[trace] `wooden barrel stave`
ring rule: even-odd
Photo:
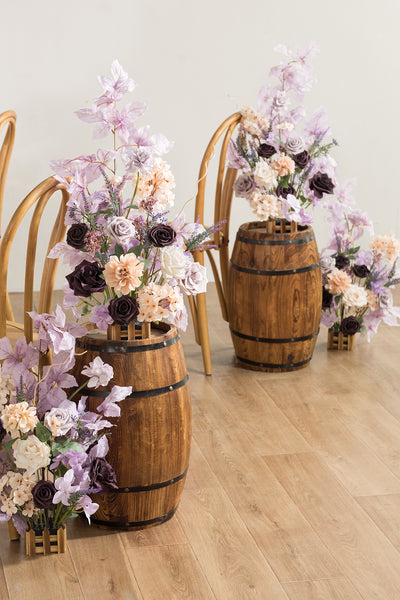
[[[90,334],[77,342],[78,351],[87,350],[82,356],[77,356],[75,374],[78,384],[85,379],[79,374],[82,368],[97,356],[114,367],[114,376],[105,390],[110,390],[113,385],[133,385],[132,395],[120,403],[121,415],[118,419],[109,418],[118,426],[113,428],[109,440],[110,449],[107,459],[115,470],[119,487],[117,492],[104,495],[97,494],[93,499],[101,505],[91,520],[105,527],[118,527],[126,529],[135,529],[158,524],[172,517],[179,503],[184,484],[189,461],[191,434],[191,404],[186,365],[176,329],[171,327],[169,331],[145,340],[107,342],[103,335]],[[82,393],[88,396],[87,409],[95,411],[104,398],[108,391],[84,389]]]
[[[274,371],[294,370],[306,366],[311,359],[319,328],[322,282],[319,264],[319,256],[313,232],[309,227],[295,233],[267,234],[263,222],[243,224],[239,229],[232,255],[229,277],[228,306],[231,333],[237,359],[242,366],[255,370]]]

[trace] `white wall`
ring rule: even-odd
[[[70,0],[2,1],[0,49],[0,110],[13,109],[18,113],[17,136],[6,191],[5,222],[12,209],[36,183],[50,174],[48,163],[51,159],[72,157],[93,150],[91,126],[78,120],[72,112],[87,105],[100,92],[96,75],[108,73],[112,59],[117,58],[138,84],[132,98],[146,101],[151,105],[141,121],[175,141],[175,148],[168,156],[176,178],[176,203],[177,209],[195,193],[199,163],[209,138],[223,119],[244,104],[256,104],[257,90],[265,81],[270,67],[280,59],[273,51],[275,44],[302,45],[313,39],[320,43],[321,51],[315,62],[318,84],[306,99],[309,110],[323,105],[328,111],[333,132],[340,145],[335,152],[342,179],[352,176],[358,177],[357,201],[373,218],[378,233],[394,232],[400,238],[400,217],[398,182],[400,82],[399,73],[399,42],[400,0],[324,0],[273,0],[157,0]],[[9,283],[10,290],[21,289],[20,267],[23,263],[22,252],[17,251]],[[244,200],[237,200],[234,209],[233,228],[252,218]],[[317,221],[316,228],[320,246],[324,245],[325,226]],[[193,217],[194,202],[185,212],[188,219]]]

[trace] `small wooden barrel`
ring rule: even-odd
[[[74,374],[79,384],[85,380],[79,371],[97,356],[114,368],[114,377],[106,388],[92,389],[84,388],[81,393],[88,396],[87,407],[94,412],[113,385],[132,386],[132,394],[119,403],[122,415],[117,419],[108,419],[118,425],[111,429],[109,440],[110,449],[106,458],[115,470],[119,489],[115,492],[103,495],[97,494],[92,499],[101,506],[92,518],[93,523],[109,528],[128,529],[139,529],[159,524],[169,519],[174,515],[180,500],[189,463],[191,436],[191,402],[187,370],[177,329],[161,323],[152,329],[151,337],[144,339],[108,341],[103,333],[92,332],[76,341],[77,353],[85,351],[81,356],[77,355]]]
[[[228,292],[228,311],[230,329],[237,359],[240,365],[246,368],[264,371],[292,371],[306,366],[311,359],[319,330],[322,299],[322,281],[318,251],[312,227],[301,227],[297,232],[283,233],[266,233],[266,222],[251,222],[241,226],[237,234],[230,265]]]

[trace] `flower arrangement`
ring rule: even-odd
[[[50,253],[51,258],[63,257],[73,271],[67,275],[66,293],[63,307],[72,309],[76,317],[85,316],[99,329],[104,330],[111,324],[124,325],[164,320],[181,328],[186,328],[187,316],[182,293],[189,295],[206,291],[206,268],[193,260],[191,252],[207,239],[213,228],[205,229],[198,223],[185,224],[183,212],[169,220],[168,213],[173,203],[175,182],[170,167],[161,157],[173,147],[163,134],[151,134],[149,126],[137,128],[136,121],[145,111],[146,105],[141,102],[131,102],[120,108],[119,101],[136,86],[116,60],[111,65],[111,77],[98,77],[103,91],[93,102],[91,107],[77,111],[77,116],[83,121],[96,124],[94,138],[111,134],[112,148],[99,148],[97,153],[51,163],[58,180],[66,185],[70,195],[66,222],[69,226],[66,241],[56,245]],[[100,185],[94,190],[89,188],[100,179]]]
[[[263,85],[259,91],[257,112],[253,107],[246,107],[241,110],[242,115],[236,139],[231,141],[228,157],[228,166],[239,170],[239,174],[234,185],[235,195],[247,199],[257,218],[264,220],[282,218],[303,225],[312,224],[312,218],[305,210],[311,206],[319,206],[326,195],[332,194],[336,185],[336,161],[328,154],[337,143],[335,140],[325,141],[330,132],[325,111],[320,107],[307,122],[305,108],[300,104],[292,105],[293,101],[301,104],[305,93],[311,89],[315,82],[311,60],[318,53],[318,46],[313,42],[303,50],[291,51],[281,44],[274,49],[285,56],[285,60],[271,69],[270,76],[278,78],[277,85]]]
[[[58,529],[67,519],[84,512],[90,523],[90,516],[98,509],[98,504],[92,501],[91,494],[108,492],[117,487],[114,471],[105,458],[108,451],[107,430],[114,425],[105,417],[117,417],[121,414],[118,403],[133,391],[131,387],[113,386],[110,393],[95,413],[85,409],[86,397],[82,396],[77,404],[72,399],[85,386],[92,388],[107,385],[113,376],[113,369],[98,357],[81,371],[89,379],[78,389],[76,380],[69,372],[74,363],[75,338],[83,334],[85,329],[75,324],[66,324],[64,312],[58,306],[54,315],[30,313],[40,334],[37,342],[27,344],[25,338],[19,338],[13,351],[9,339],[5,337],[0,340],[0,360],[4,361],[0,369],[0,521],[12,519],[18,532],[22,535],[28,530]],[[53,363],[49,365],[42,364],[50,349],[53,355]],[[72,390],[68,397],[66,389]]]
[[[323,281],[323,297],[321,322],[329,328],[347,335],[353,335],[358,332],[366,334],[369,342],[376,332],[381,321],[391,325],[398,325],[397,319],[400,318],[400,307],[394,307],[391,289],[400,282],[400,273],[397,269],[397,262],[400,252],[400,242],[394,238],[393,234],[373,237],[367,251],[361,248],[360,239],[365,232],[373,235],[373,225],[366,213],[349,205],[345,194],[343,203],[333,202],[329,208],[329,219],[333,225],[330,245],[322,251],[321,266]]]

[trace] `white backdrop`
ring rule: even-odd
[[[256,104],[258,89],[266,80],[270,68],[281,59],[272,51],[276,44],[303,45],[312,40],[319,41],[321,51],[315,62],[318,83],[305,100],[309,111],[322,105],[327,109],[332,130],[340,145],[334,152],[340,168],[340,179],[356,176],[358,180],[356,191],[357,202],[373,219],[377,234],[393,232],[400,238],[400,219],[398,181],[400,84],[398,24],[400,20],[400,0],[336,0],[332,2],[317,0],[287,0],[283,2],[268,0],[150,0],[139,2],[135,0],[48,0],[12,2],[1,0],[1,31],[0,112],[11,108],[18,113],[16,142],[6,188],[4,223],[12,209],[37,183],[51,174],[48,164],[51,159],[71,157],[94,150],[91,126],[78,120],[72,111],[87,106],[99,92],[97,74],[108,74],[112,60],[116,57],[138,85],[130,99],[147,101],[150,107],[140,121],[175,141],[174,150],[167,156],[176,178],[176,209],[194,195],[201,157],[214,130],[229,115],[245,104]],[[10,290],[21,290],[22,252],[17,252],[9,279]],[[252,217],[245,201],[237,199],[234,207],[233,228]],[[326,226],[318,219],[315,225],[319,246],[324,246]],[[186,210],[187,219],[193,219],[193,201]],[[212,189],[210,185],[208,201],[212,202]]]

